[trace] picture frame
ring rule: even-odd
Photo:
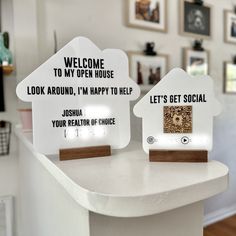
[[[185,71],[190,75],[193,76],[201,76],[208,75],[210,70],[209,68],[210,60],[210,52],[207,50],[201,51],[197,51],[190,48],[184,48],[183,66]]]
[[[130,73],[130,77],[139,85],[142,92],[146,92],[148,91],[163,78],[166,73],[167,75],[168,69],[168,55],[164,54],[159,54],[155,56],[150,56],[140,52],[128,52],[129,60]]]
[[[227,94],[236,94],[236,64],[232,63],[234,62],[224,62],[224,77],[223,92]]]
[[[228,10],[224,10],[224,40],[227,44],[228,43],[236,44],[236,13],[232,11]]]
[[[207,39],[211,39],[212,35],[212,6],[208,4],[201,5],[197,5],[193,0],[179,0],[180,2],[180,18],[179,31],[180,35],[182,35],[196,38]]]
[[[128,0],[128,26],[133,27],[149,30],[152,30],[162,32],[167,32],[167,0]]]

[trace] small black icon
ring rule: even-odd
[[[149,136],[147,139],[147,142],[150,144],[152,144],[156,141],[154,137],[153,136]]]
[[[146,49],[144,51],[145,55],[154,56],[158,54],[156,53],[158,52],[154,51],[155,43],[153,42],[147,42],[146,45]]]
[[[204,51],[203,44],[203,40],[202,39],[200,40],[195,40],[193,44],[193,50],[198,51]]]
[[[188,144],[190,140],[189,139],[187,136],[183,136],[181,139],[181,143],[184,144]]]

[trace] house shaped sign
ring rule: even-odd
[[[151,150],[209,150],[212,148],[213,116],[220,114],[220,105],[214,96],[213,85],[213,80],[208,76],[196,77],[196,78],[189,76],[186,72],[181,69],[176,68],[171,71],[135,105],[134,110],[135,115],[142,118],[143,128],[143,148],[147,153]]]
[[[140,94],[140,90],[137,84],[128,77],[128,60],[126,55],[123,51],[116,49],[106,49],[102,51],[88,39],[83,37],[77,37],[70,42],[64,47],[17,85],[17,94],[19,98],[25,101],[32,102],[33,120],[33,142],[36,149],[40,152],[46,154],[57,154],[61,148],[83,147],[103,145],[109,145],[113,148],[118,149],[125,147],[130,142],[130,112],[129,101],[138,98]]]

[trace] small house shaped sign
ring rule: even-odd
[[[83,37],[77,37],[70,42],[21,82],[17,87],[17,94],[19,98],[25,101],[32,102],[33,118],[33,139],[34,145],[38,151],[47,154],[57,154],[60,149],[105,145],[109,145],[113,148],[117,149],[125,147],[130,142],[130,112],[129,101],[134,100],[139,97],[140,90],[137,84],[128,77],[128,60],[126,55],[123,51],[116,49],[107,49],[102,51],[88,39]]]
[[[220,114],[220,105],[214,95],[212,79],[208,76],[196,77],[196,78],[189,76],[186,72],[177,68],[172,70],[151,90],[135,105],[134,110],[135,115],[142,118],[143,128],[143,148],[147,153],[151,150],[209,150],[212,148],[213,116]]]

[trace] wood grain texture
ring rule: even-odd
[[[109,145],[106,145],[102,146],[97,146],[78,148],[64,149],[60,149],[59,152],[59,157],[61,161],[66,160],[80,159],[87,158],[97,157],[110,156],[111,154],[111,148]]]
[[[204,236],[236,236],[236,215],[233,216],[228,218],[224,220],[211,225],[206,227],[204,230]]]
[[[149,161],[152,162],[207,162],[208,160],[208,152],[204,150],[173,150],[149,150]]]

